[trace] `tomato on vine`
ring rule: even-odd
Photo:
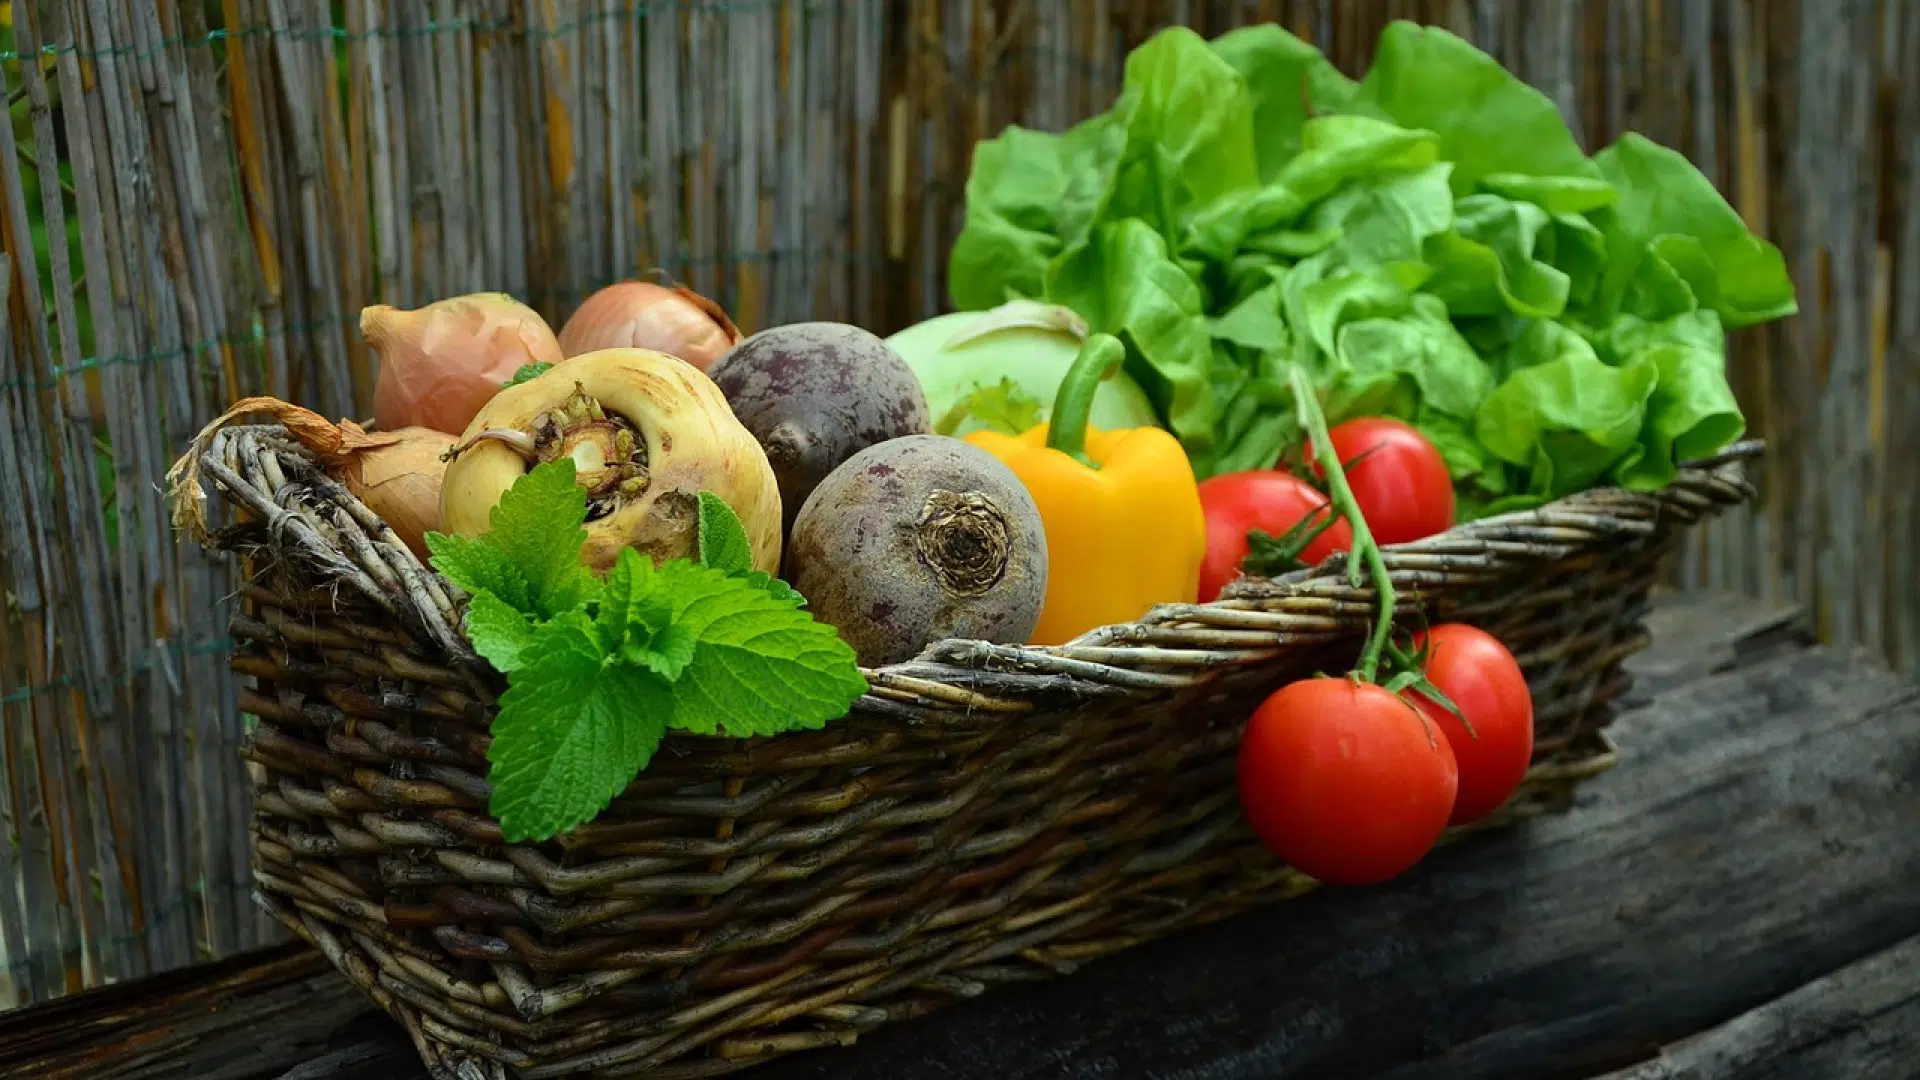
[[[1330,503],[1351,527],[1352,539],[1344,576],[1350,589],[1370,585],[1377,610],[1353,671],[1345,678],[1316,677],[1283,686],[1257,708],[1242,736],[1236,767],[1238,791],[1247,820],[1269,849],[1298,870],[1325,882],[1360,885],[1386,880],[1414,865],[1439,841],[1453,812],[1459,785],[1459,767],[1450,744],[1422,708],[1400,693],[1412,686],[1451,702],[1418,671],[1402,670],[1377,683],[1383,657],[1404,668],[1401,654],[1391,646],[1397,590],[1364,508],[1360,505],[1305,370],[1295,365],[1287,377],[1315,471],[1325,479]]]
[[[1312,565],[1353,545],[1351,527],[1333,512],[1326,496],[1301,478],[1280,470],[1250,470],[1216,475],[1198,484],[1206,525],[1206,552],[1201,566],[1198,600],[1210,603],[1242,571],[1254,576],[1272,576],[1292,568],[1294,563]]]
[[[1445,531],[1454,524],[1455,494],[1450,473],[1437,448],[1417,428],[1389,417],[1362,417],[1345,421],[1330,430],[1329,437],[1353,496],[1377,543],[1388,545],[1406,543]],[[1313,466],[1316,476],[1325,477],[1324,469],[1316,462]]]
[[[1411,702],[1381,686],[1344,678],[1322,677],[1293,682],[1274,693],[1253,714],[1242,738],[1237,763],[1237,781],[1243,812],[1262,843],[1284,862],[1319,881],[1361,886],[1391,879],[1416,864],[1440,840],[1454,806],[1459,773],[1450,745]]]
[[[1485,817],[1506,801],[1521,784],[1530,766],[1534,744],[1533,707],[1525,675],[1510,651],[1494,636],[1467,624],[1449,623],[1433,627],[1414,636],[1415,656],[1423,658],[1424,677],[1460,711],[1458,716],[1414,687],[1406,692],[1444,734],[1458,763],[1458,791],[1449,824],[1462,826]]]

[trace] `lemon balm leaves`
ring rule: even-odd
[[[622,550],[603,583],[580,564],[586,503],[568,460],[537,467],[515,482],[490,515],[491,531],[477,538],[428,534],[435,567],[470,594],[464,627],[476,651],[508,678],[491,726],[489,807],[510,843],[544,840],[591,820],[648,765],[668,730],[743,736],[819,727],[844,713],[868,689],[851,649],[803,610],[804,599],[785,582],[752,568],[751,547],[736,514],[719,498],[700,492],[699,561],[675,559],[658,566],[634,549]]]
[[[741,735],[769,735],[797,728],[817,729],[840,714],[867,689],[851,650],[830,627],[817,622],[790,601],[744,580],[690,564],[668,563],[654,579],[673,596],[673,624],[691,631],[698,643],[677,687],[675,726],[696,732]]]
[[[698,545],[701,564],[730,573],[751,571],[753,562],[750,543],[739,517],[722,498],[712,492],[703,490],[698,493]]]
[[[491,530],[484,536],[501,549],[526,578],[532,603],[538,614],[550,618],[586,603],[598,587],[593,574],[580,562],[580,551],[585,541],[586,492],[575,483],[575,466],[568,457],[534,467],[504,493],[490,515]]]
[[[564,458],[534,467],[505,491],[489,516],[490,531],[475,538],[428,533],[426,539],[436,569],[471,594],[489,592],[522,613],[550,618],[589,603],[599,587],[595,577],[580,561],[580,550],[585,541],[586,492],[576,485],[573,461]]]
[[[512,387],[538,377],[552,368],[553,364],[546,362],[537,362],[532,364],[522,365],[503,386],[503,388]]]
[[[674,684],[673,712],[667,726],[705,734],[769,735],[796,728],[816,728],[841,715],[867,688],[850,649],[832,629],[800,609],[796,592],[765,575],[732,573],[678,559],[654,568],[638,555],[624,552],[606,586],[596,637],[621,659]],[[624,619],[624,637],[613,641],[612,619]]]
[[[607,806],[648,763],[664,736],[672,705],[672,685],[646,669],[609,661],[584,613],[575,611],[545,623],[512,674],[492,727],[488,778],[493,790],[489,805],[509,843],[543,840],[586,823]]]
[[[682,559],[655,568],[637,553],[623,552],[594,617],[581,609],[531,626],[529,633],[493,633],[489,618],[487,642],[512,668],[494,725],[495,745],[490,754],[494,814],[522,838],[545,838],[589,820],[646,765],[667,729],[745,737],[820,727],[843,714],[867,688],[851,650],[834,631],[799,608],[790,589],[773,592],[754,575],[730,574]]]
[[[492,593],[483,591],[474,594],[469,606],[466,625],[468,636],[476,651],[497,669],[503,672],[512,672],[520,667],[523,657],[538,639],[539,629],[533,620]]]
[[[626,640],[636,632],[653,633],[671,622],[671,606],[664,592],[653,586],[652,579],[657,572],[651,561],[632,549],[624,549],[617,556],[615,565],[609,573],[595,617],[596,634],[609,654],[619,651]]]
[[[429,532],[425,536],[434,567],[452,582],[472,595],[490,594],[516,611],[529,612],[533,610],[528,584],[524,576],[502,549],[482,538],[472,538]]]

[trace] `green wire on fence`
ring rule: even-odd
[[[46,683],[17,689],[0,695],[0,707],[21,703],[39,696],[86,687],[119,686],[130,686],[135,679],[154,670],[157,663],[152,660],[145,660],[114,676],[85,680],[72,676],[64,676]],[[190,657],[224,654],[231,651],[235,643],[232,637],[224,637],[190,643],[179,641],[167,641],[163,647],[169,651]]]
[[[456,33],[491,33],[512,34],[543,40],[562,37],[602,23],[643,20],[657,13],[689,13],[723,15],[750,14],[790,8],[804,14],[878,7],[883,0],[641,0],[634,9],[605,11],[572,18],[552,27],[524,26],[509,19],[441,23],[430,20],[418,26],[353,31],[337,26],[276,29],[270,25],[219,28],[197,37],[182,36],[163,39],[147,47],[117,46],[99,50],[84,50],[75,45],[46,44],[36,51],[39,56],[73,55],[81,59],[125,58],[146,59],[176,47],[210,47],[231,40],[277,36],[297,42],[332,41],[339,44],[365,40],[395,40]],[[0,50],[0,60],[21,60],[28,55],[14,50]]]
[[[98,369],[121,366],[143,366],[192,356],[223,347],[250,347],[262,345],[271,337],[292,337],[332,330],[342,326],[358,326],[358,312],[336,314],[289,325],[271,334],[260,326],[245,334],[222,334],[177,347],[135,355],[123,354],[105,357],[89,357],[72,364],[53,364],[45,378],[21,377],[0,381],[0,391],[18,389],[49,390],[57,387],[59,379]],[[671,257],[672,264],[694,268],[731,267],[754,263],[776,264],[796,257],[819,263],[839,263],[847,265],[878,264],[881,260],[878,255],[838,249],[778,248],[696,255],[684,248]],[[530,290],[522,299],[536,304],[549,301],[577,301],[605,286],[626,279],[624,275],[581,287],[548,287]]]
[[[204,896],[209,892],[251,891],[254,883],[218,876],[210,883],[203,879],[189,884],[172,900],[155,908],[141,929],[127,933],[88,937],[84,945],[95,950],[112,949],[141,944],[158,934],[170,930],[183,918],[197,926],[203,922]],[[37,968],[58,971],[64,961],[65,951],[59,949],[31,948],[22,956],[7,955],[5,965],[15,980],[16,988],[25,987],[24,977]],[[76,940],[70,949],[77,952],[82,944]]]

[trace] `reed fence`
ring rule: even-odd
[[[1381,26],[1397,17],[1444,25],[1477,42],[1554,99],[1590,150],[1631,128],[1685,151],[1790,259],[1803,314],[1738,339],[1731,374],[1753,432],[1770,440],[1762,503],[1706,527],[1673,569],[1678,582],[1806,603],[1827,639],[1920,671],[1920,521],[1920,4],[1894,0],[352,0],[15,0],[0,45],[12,122],[0,131],[0,554],[0,801],[7,841],[0,844],[0,1003],[32,1000],[233,953],[273,936],[248,899],[246,787],[235,752],[245,726],[226,667],[229,570],[171,536],[158,482],[191,433],[233,397],[265,392],[339,416],[369,415],[374,368],[354,329],[362,304],[414,305],[461,292],[504,289],[558,321],[597,286],[656,266],[723,302],[745,330],[805,317],[842,318],[886,332],[943,309],[945,249],[958,228],[971,144],[1011,122],[1056,129],[1111,103],[1126,50],[1169,22],[1212,34],[1253,21],[1280,21],[1357,75]]]

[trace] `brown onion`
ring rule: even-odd
[[[443,456],[453,445],[456,437],[427,428],[413,427],[391,432],[399,441],[367,449],[350,457],[339,471],[344,484],[392,529],[399,539],[423,561],[429,559],[424,533],[439,530],[441,489],[446,467]]]
[[[666,353],[705,371],[742,337],[739,330],[720,306],[690,289],[632,280],[612,284],[590,295],[565,323],[558,336],[561,351],[568,358],[607,348],[637,348]]]
[[[238,417],[262,412],[279,421],[289,435],[317,458],[330,476],[340,481],[391,529],[393,537],[424,561],[428,557],[423,534],[438,528],[440,491],[446,467],[439,457],[453,446],[453,436],[419,427],[370,434],[349,419],[336,424],[307,409],[270,397],[252,397],[240,400],[202,429],[189,449],[167,472],[174,524],[202,541],[206,538],[205,495],[199,484],[199,466],[216,432]]]
[[[448,298],[411,311],[378,304],[363,308],[359,326],[364,340],[380,355],[380,370],[375,392],[375,419],[380,429],[392,431],[408,427],[423,427],[449,434],[459,434],[484,405],[523,365],[560,362],[565,356],[556,337],[538,313],[503,293],[479,293]]]

